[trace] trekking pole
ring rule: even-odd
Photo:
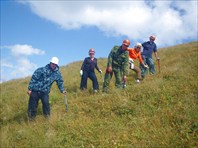
[[[158,68],[160,74],[160,59],[157,59],[158,63]]]
[[[64,101],[66,112],[68,112],[68,107],[67,98],[65,94],[64,97]]]
[[[103,74],[100,74],[102,81],[102,85],[104,83],[104,79],[102,75]]]

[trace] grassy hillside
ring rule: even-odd
[[[135,74],[131,70],[128,80],[126,90],[119,90],[114,87],[114,78],[112,79],[110,87],[111,89],[109,93],[104,95],[100,92],[96,94],[92,94],[90,79],[88,82],[89,89],[83,93],[79,89],[80,77],[79,72],[82,61],[72,63],[66,66],[61,67],[61,71],[65,82],[64,84],[68,92],[67,96],[69,105],[69,112],[65,113],[65,107],[63,101],[63,96],[59,91],[54,82],[50,95],[51,107],[51,118],[48,120],[42,116],[42,107],[40,102],[37,115],[35,122],[28,122],[26,115],[27,110],[28,98],[26,93],[30,78],[15,80],[1,84],[1,105],[0,103],[1,113],[0,115],[1,119],[1,147],[197,147],[198,143],[198,73],[198,42],[190,43],[162,49],[159,50],[159,55],[161,59],[161,72],[153,76],[148,75],[141,84],[135,84]],[[107,59],[98,59],[98,63],[100,68],[105,72],[106,63]],[[100,88],[102,88],[102,77],[97,73]]]

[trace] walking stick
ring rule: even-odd
[[[160,59],[157,59],[158,63],[158,68],[160,74]]]
[[[102,75],[103,74],[100,74],[102,81],[102,85],[104,83],[104,79]]]
[[[65,94],[64,96],[64,105],[65,103],[66,112],[68,112],[68,107],[67,98]]]

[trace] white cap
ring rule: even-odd
[[[51,58],[50,62],[55,64],[58,65],[59,61],[60,60],[56,57],[52,57],[52,60]]]

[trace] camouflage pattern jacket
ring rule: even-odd
[[[127,76],[128,74],[128,69],[129,55],[128,51],[126,51],[122,50],[122,46],[114,46],[110,53],[108,57],[108,62],[107,66],[110,67],[108,66],[112,66],[112,69],[115,70],[118,68],[122,70],[123,70],[123,75]]]
[[[56,81],[59,89],[62,93],[64,91],[63,80],[61,74],[59,70],[59,69],[58,65],[53,72],[50,67],[50,64],[49,64],[44,67],[38,68],[33,74],[31,80],[29,84],[28,89],[32,91],[40,91],[45,93],[48,94],[50,93],[50,90],[53,82]]]

